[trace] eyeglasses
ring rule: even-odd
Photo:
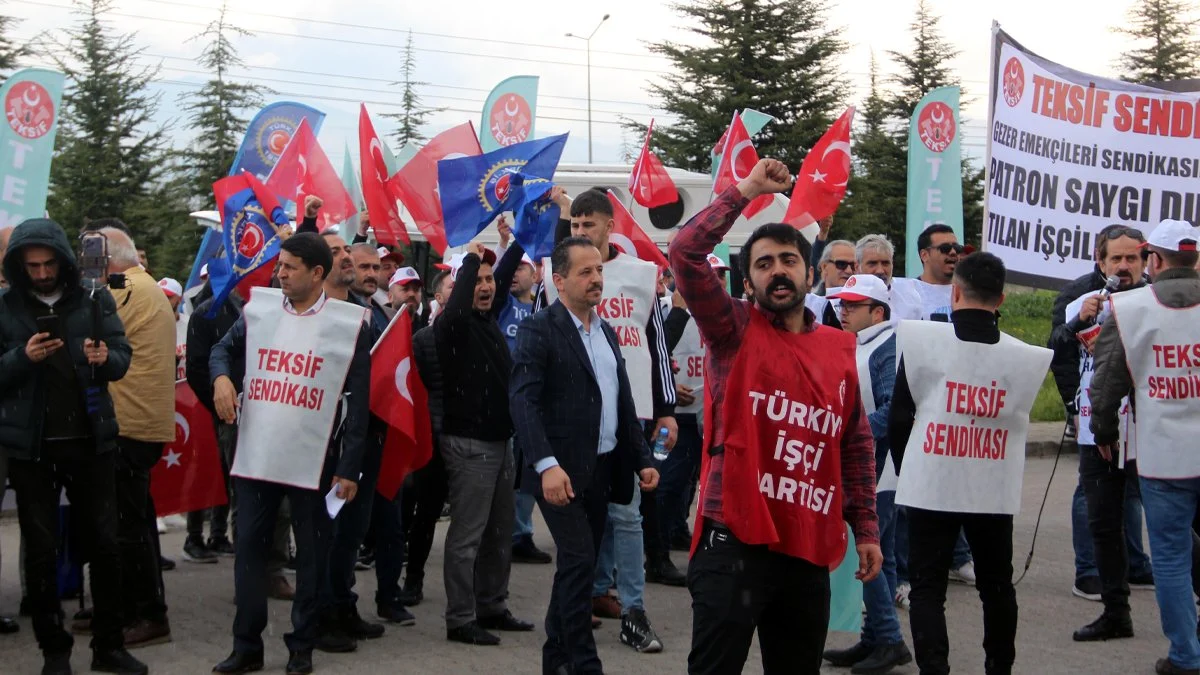
[[[848,313],[852,310],[862,307],[870,307],[873,303],[869,302],[869,301],[852,303],[843,301],[840,305],[839,311],[842,313]]]
[[[931,246],[928,250],[936,250],[943,255],[948,255],[952,252],[956,254],[962,254],[964,250],[964,245],[957,243],[944,243],[937,246]]]
[[[855,261],[845,260],[830,260],[829,262],[833,264],[838,271],[844,271],[848,269],[853,270],[857,267]]]

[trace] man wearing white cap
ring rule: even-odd
[[[376,251],[380,260],[380,268],[378,272],[378,289],[375,294],[376,299],[381,305],[387,303],[387,289],[391,279],[404,261],[404,256],[384,246],[379,246]]]
[[[413,333],[426,325],[424,314],[420,312],[423,283],[417,271],[412,267],[403,267],[396,270],[390,278],[387,287],[389,304],[393,311],[397,311],[407,306],[413,318]]]
[[[1197,613],[1192,598],[1191,575],[1193,537],[1191,528],[1200,500],[1200,454],[1194,450],[1200,416],[1200,378],[1195,373],[1200,360],[1200,277],[1195,270],[1200,232],[1185,221],[1163,220],[1150,234],[1145,245],[1149,250],[1147,268],[1154,284],[1111,296],[1113,316],[1104,323],[1094,346],[1095,371],[1091,388],[1092,417],[1090,426],[1101,455],[1109,459],[1119,453],[1119,413],[1123,398],[1131,393],[1138,429],[1134,442],[1152,558],[1155,588],[1163,631],[1171,643],[1167,658],[1157,660],[1155,671],[1160,675],[1200,674],[1200,642],[1197,638]]]
[[[856,355],[859,389],[875,443],[876,509],[879,521],[880,544],[884,559],[882,573],[863,585],[862,601],[865,606],[865,620],[859,642],[848,649],[824,651],[824,659],[839,667],[852,667],[852,673],[882,673],[911,661],[912,656],[905,644],[893,601],[897,585],[894,544],[895,532],[895,492],[899,477],[889,451],[888,420],[896,373],[896,340],[890,314],[890,292],[884,281],[873,274],[855,274],[846,279],[842,287],[828,297],[839,300],[839,313],[843,329],[856,335]]]
[[[176,380],[181,380],[186,378],[185,362],[188,320],[179,312],[179,307],[183,300],[183,292],[181,284],[177,280],[170,278],[164,278],[157,282],[169,301],[176,320]]]

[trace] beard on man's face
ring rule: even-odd
[[[804,299],[804,294],[799,291],[793,281],[786,276],[778,275],[772,278],[763,290],[755,289],[754,295],[757,304],[770,311],[777,313],[788,311],[800,305]]]

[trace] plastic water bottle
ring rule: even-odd
[[[659,432],[653,446],[652,453],[655,460],[662,461],[668,457],[668,452],[666,445],[669,434],[668,428],[662,427]]]

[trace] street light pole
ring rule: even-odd
[[[591,164],[593,160],[592,135],[592,106],[591,83],[590,48],[590,41],[599,29],[602,24],[610,18],[610,14],[605,14],[587,38],[571,33],[566,33],[566,37],[584,40],[586,46],[587,92],[587,113],[588,135],[588,163]]]

